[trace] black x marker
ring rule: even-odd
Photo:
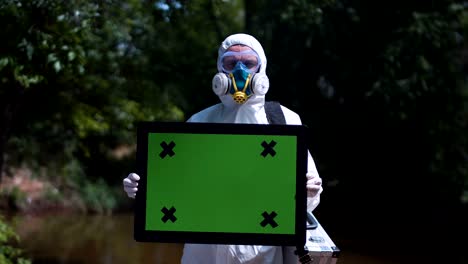
[[[163,149],[163,151],[158,155],[162,158],[165,158],[167,154],[168,155],[171,157],[175,154],[173,150],[174,146],[175,148],[175,143],[172,141],[168,144],[164,141],[160,143],[160,145]]]
[[[177,219],[174,215],[174,214],[176,211],[176,210],[173,206],[169,209],[168,209],[165,207],[164,206],[161,210],[162,213],[163,211],[164,215],[161,219],[165,224],[168,220],[170,220],[174,223]]]
[[[274,228],[278,226],[278,225],[274,220],[274,219],[277,215],[278,214],[274,211],[271,212],[271,214],[268,214],[266,211],[262,213],[262,215],[264,218],[264,220],[259,224],[263,227],[264,227],[268,224],[269,224]]]
[[[266,143],[266,141],[264,141],[260,144],[264,147],[264,149],[261,154],[264,158],[265,157],[269,154],[272,156],[274,156],[276,155],[276,151],[273,149],[276,144],[278,144],[273,140],[269,142],[271,143]]]

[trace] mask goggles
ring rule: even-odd
[[[239,62],[242,63],[250,74],[257,72],[261,64],[260,58],[256,52],[252,50],[248,50],[239,52],[233,51],[229,51],[223,54],[219,61],[222,70],[226,73],[232,73],[234,69]]]

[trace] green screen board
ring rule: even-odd
[[[140,241],[196,243],[237,244],[254,244],[295,245],[304,241],[305,227],[305,178],[307,151],[304,139],[305,126],[194,123],[148,122],[139,124],[138,131],[137,162],[139,173],[142,177],[136,199],[135,224],[135,240]]]

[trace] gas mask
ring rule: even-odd
[[[258,56],[252,49],[247,51],[235,52],[229,51],[224,54],[219,61],[221,68],[224,71],[215,75],[212,82],[213,91],[219,96],[230,94],[235,102],[239,104],[243,104],[254,94],[263,95],[267,92],[269,85],[269,81],[265,73],[256,73],[260,66],[260,61]]]

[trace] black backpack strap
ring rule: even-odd
[[[286,122],[284,114],[281,108],[281,106],[279,102],[275,101],[266,101],[264,106],[267,118],[269,124],[286,124]]]
[[[266,101],[264,105],[265,110],[267,118],[269,124],[286,124],[286,122],[284,114],[281,108],[281,106],[279,102],[275,101]],[[313,261],[309,254],[309,252],[306,246],[304,245],[303,247],[299,246],[296,246],[296,251],[295,249],[294,254],[298,256],[299,262],[304,264],[308,263],[312,263]],[[283,253],[284,251],[284,246],[283,248]]]

